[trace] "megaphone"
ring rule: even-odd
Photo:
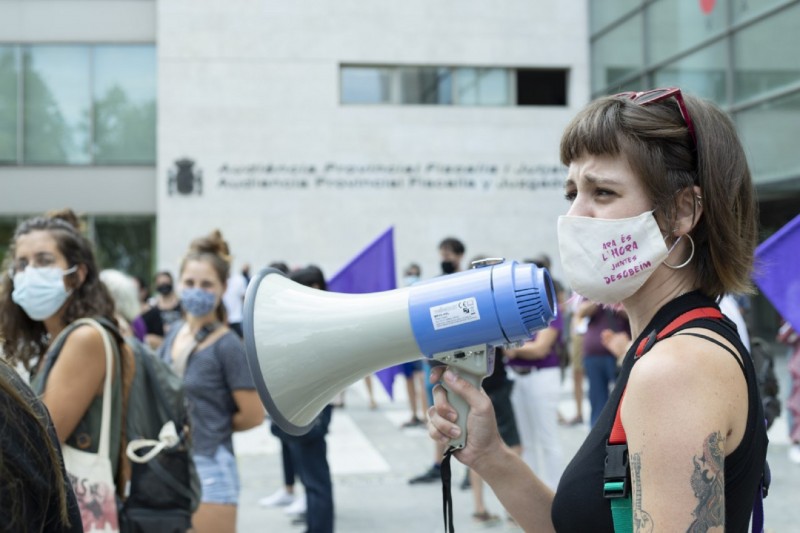
[[[300,436],[308,432],[317,416],[334,397],[353,383],[381,369],[426,357],[458,368],[460,375],[477,386],[493,368],[494,347],[523,343],[536,331],[547,326],[557,313],[556,295],[548,272],[533,265],[498,259],[479,262],[474,269],[417,283],[409,287],[371,294],[346,294],[321,291],[291,281],[278,270],[266,268],[251,280],[245,296],[243,327],[247,359],[258,393],[273,422],[290,435]],[[468,404],[455,394],[447,394],[457,412],[462,435],[450,443],[453,448],[464,447]]]

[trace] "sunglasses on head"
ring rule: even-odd
[[[640,92],[634,92],[632,91],[619,93],[613,96],[619,98],[626,98],[641,106],[645,106],[663,101],[670,98],[674,97],[678,105],[682,117],[687,127],[695,148],[697,147],[697,141],[694,126],[685,103],[680,89],[676,87],[669,87],[665,88],[661,88]]]

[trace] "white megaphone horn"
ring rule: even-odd
[[[405,288],[370,294],[341,294],[313,289],[292,281],[277,270],[266,268],[250,281],[245,298],[243,326],[247,359],[260,397],[274,423],[291,435],[305,435],[321,411],[337,394],[364,377],[384,368],[426,357],[458,368],[460,375],[477,386],[493,369],[494,347],[520,343],[530,338],[532,333],[547,326],[557,313],[556,295],[548,272],[533,265],[501,260],[479,261],[474,269],[421,282]],[[457,411],[462,434],[451,442],[452,448],[464,447],[468,405],[457,395],[448,393],[448,398]]]

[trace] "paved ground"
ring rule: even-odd
[[[356,384],[347,392],[345,409],[335,409],[329,441],[329,457],[334,477],[336,529],[339,533],[382,532],[443,532],[441,487],[438,483],[410,486],[407,480],[427,468],[433,460],[433,446],[422,429],[400,429],[400,425],[410,416],[401,377],[395,388],[398,399],[393,403],[378,390],[378,410],[368,410],[363,383]],[[303,532],[301,526],[293,526],[281,509],[260,507],[257,502],[261,498],[274,492],[282,483],[278,443],[265,426],[236,436],[236,444],[242,483],[238,528],[239,532]],[[769,459],[773,474],[773,488],[765,503],[767,531],[777,533],[800,531],[800,465],[791,464],[787,458],[788,441],[786,419],[780,418],[770,432]],[[473,523],[470,516],[473,508],[471,492],[453,489],[456,532],[465,533],[486,529]],[[588,431],[588,426],[559,428],[566,457],[572,457]],[[574,412],[571,391],[565,382],[561,411],[567,416]],[[484,494],[489,510],[503,516],[502,507],[487,487]],[[782,391],[786,391],[785,357],[780,357],[777,368],[783,378]],[[460,481],[466,469],[454,460],[453,480]],[[516,530],[503,523],[491,530],[497,531]]]

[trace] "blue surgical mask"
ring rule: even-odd
[[[15,274],[13,278],[14,288],[12,295],[12,300],[23,309],[32,320],[41,321],[51,317],[63,306],[72,291],[67,291],[64,284],[63,277],[76,271],[77,265],[65,271],[57,267],[41,267],[35,268],[30,266],[24,270]]]
[[[412,285],[420,280],[420,276],[412,275],[408,275],[403,278],[403,280],[404,286],[408,286]]]
[[[200,317],[205,316],[214,311],[217,303],[217,297],[215,294],[199,288],[184,288],[181,294],[181,306],[187,313],[196,317]]]

